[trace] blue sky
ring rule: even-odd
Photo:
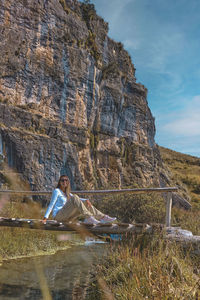
[[[156,141],[159,145],[170,148],[177,151],[193,155],[200,157],[200,16],[200,0],[91,0],[95,5],[98,14],[104,18],[109,24],[109,36],[115,40],[123,43],[125,48],[131,56],[133,63],[136,68],[136,75],[137,81],[145,85],[148,89],[148,103],[156,122]]]

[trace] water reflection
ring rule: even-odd
[[[52,299],[59,300],[65,300],[72,299],[76,300],[80,299],[84,299],[88,292],[87,289],[91,274],[90,274],[93,264],[98,263],[99,258],[106,253],[106,248],[105,244],[97,243],[99,244],[87,243],[86,245],[80,246],[75,246],[70,249],[63,251],[61,251],[54,255],[37,257],[37,258],[22,259],[5,262],[0,268],[0,299],[5,300],[18,299],[22,300],[29,299],[43,299],[42,293],[40,288],[40,284],[37,273],[37,265],[41,268],[46,280]]]

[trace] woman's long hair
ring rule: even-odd
[[[61,188],[61,181],[63,178],[67,178],[68,180],[68,184],[64,192],[66,194],[68,201],[70,198],[70,194],[71,190],[70,181],[67,175],[61,175],[60,177],[56,188],[62,189]]]

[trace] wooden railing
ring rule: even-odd
[[[161,193],[178,191],[178,188],[176,187],[167,187],[165,188],[137,188],[131,189],[111,190],[88,190],[76,191],[72,191],[70,192],[78,195],[89,194],[108,194],[127,193],[137,194],[144,193],[149,193],[156,192]],[[8,190],[0,190],[0,194],[12,194],[34,195],[48,195],[52,193],[52,191],[26,191]]]
[[[77,191],[73,191],[71,192],[78,195],[97,194],[121,194],[125,193],[138,194],[150,193],[154,192],[159,193],[167,193],[166,210],[166,222],[165,220],[166,227],[170,227],[171,225],[171,219],[172,199],[172,192],[174,192],[178,191],[178,187],[166,187],[164,188],[140,188],[142,189],[137,188],[131,189],[111,190],[87,190]],[[43,191],[24,191],[4,190],[0,190],[0,196],[1,194],[14,195],[49,195],[53,192]]]

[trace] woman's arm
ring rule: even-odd
[[[80,200],[83,201],[90,201],[88,199],[79,197]],[[73,196],[72,192],[71,194],[70,192],[70,196]]]
[[[86,202],[88,206],[92,206],[92,205],[89,199],[79,197],[80,200]],[[70,193],[71,197],[72,196],[74,195]]]
[[[44,220],[46,221],[46,218],[47,220],[57,200],[58,196],[58,190],[55,189],[52,194],[51,200],[44,216]]]
[[[83,198],[79,197],[81,201],[87,201],[88,199]]]
[[[81,198],[80,199],[81,201],[85,201],[86,202],[88,206],[92,206],[92,205],[89,199]]]

